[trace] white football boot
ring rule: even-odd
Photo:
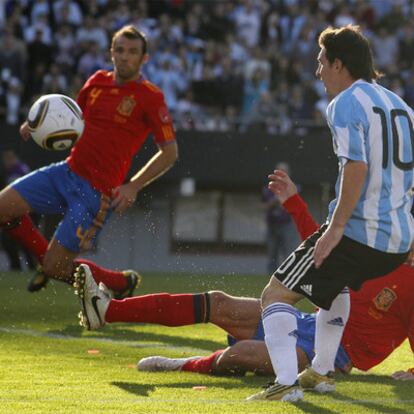
[[[88,265],[84,264],[80,264],[77,268],[74,274],[74,282],[75,292],[79,297],[81,309],[79,316],[81,326],[82,326],[89,330],[95,330],[105,325],[105,315],[110,302],[112,299],[111,291],[101,282],[98,286],[94,278]]]
[[[180,370],[185,363],[192,360],[201,358],[200,356],[196,356],[185,358],[170,358],[162,356],[152,356],[141,359],[137,364],[137,369],[140,371],[156,372],[167,371],[176,371]]]

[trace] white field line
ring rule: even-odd
[[[136,397],[123,401],[128,404],[133,403],[142,403],[146,404],[150,402],[157,403],[178,403],[188,404],[189,402],[193,402],[220,405],[226,405],[253,404],[250,402],[246,402],[244,399],[236,400],[216,399],[200,398],[189,399],[188,397],[175,399],[171,398],[159,398],[147,396],[140,397]],[[355,400],[337,399],[331,398],[329,401],[325,400],[324,408],[328,408],[332,404],[338,405],[336,404],[353,405],[374,403],[381,404],[396,404],[409,405],[414,404],[414,399],[409,400],[393,399],[380,398]],[[74,402],[71,399],[55,397],[42,397],[36,397],[36,404],[40,402]],[[22,405],[33,404],[33,402],[21,401],[16,401],[14,398],[1,398],[2,403],[17,403]],[[99,403],[109,404],[112,403],[119,403],[119,398],[99,398]],[[97,400],[95,399],[91,399],[83,398],[81,402],[85,403],[90,402],[96,404]],[[268,402],[259,402],[260,403],[268,405]],[[300,408],[300,403],[297,404]],[[392,409],[392,407],[387,408]]]
[[[178,350],[185,352],[191,352],[200,353],[211,352],[211,350],[192,347],[178,346],[170,345],[159,342],[143,342],[128,340],[120,340],[104,337],[77,337],[68,335],[53,333],[43,332],[30,329],[13,328],[0,326],[0,333],[15,334],[36,337],[45,337],[53,339],[67,340],[90,341],[106,343],[126,346],[136,348],[162,348]]]

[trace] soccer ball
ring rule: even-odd
[[[82,112],[77,103],[72,99],[64,95],[58,94],[49,94],[41,97],[31,106],[28,116],[28,124],[29,130],[34,141],[41,147],[47,150],[58,151],[70,149],[82,133],[84,128],[84,122]]]

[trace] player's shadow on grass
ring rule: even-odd
[[[205,339],[190,338],[184,335],[180,334],[175,335],[156,332],[139,332],[139,325],[134,325],[136,329],[128,329],[117,326],[106,326],[103,330],[95,331],[84,337],[91,340],[96,338],[117,341],[126,341],[137,342],[142,348],[147,341],[150,348],[155,343],[160,343],[161,345],[177,347],[196,348],[206,350],[215,350],[223,347],[223,341],[217,341]],[[72,336],[78,338],[83,337],[86,331],[82,327],[75,325],[67,325],[65,328],[57,330],[49,330],[47,334],[54,335]],[[170,328],[169,332],[173,332]],[[134,346],[132,342],[130,346]]]
[[[190,390],[194,387],[200,386],[200,382],[202,382],[202,377],[194,381],[171,382],[165,383],[158,382],[155,384],[141,384],[133,382],[127,382],[115,381],[110,384],[133,394],[141,396],[149,396],[149,392],[154,391],[156,387],[159,388],[179,388],[185,390]],[[227,389],[231,389],[246,388],[246,386],[259,387],[255,384],[255,380],[252,384],[252,377],[238,377],[238,381],[234,381],[234,377],[229,377],[228,381],[225,377],[214,377],[218,380],[210,384],[211,387]]]
[[[145,384],[130,383],[124,382],[112,382],[111,385],[113,385],[123,390],[135,395],[139,396],[148,397],[150,392],[154,391],[157,385]]]
[[[199,380],[194,382],[181,382],[149,384],[141,384],[126,382],[112,382],[111,385],[115,386],[134,395],[144,397],[150,397],[150,393],[154,391],[157,388],[169,388],[187,390],[192,390],[193,387],[201,385]],[[245,377],[239,378],[241,382],[229,381],[218,381],[211,384],[211,387],[227,389],[234,389],[241,388],[245,389],[247,385],[252,387],[252,391],[246,391],[246,398],[250,395],[260,390],[259,386],[255,383],[257,379],[256,377],[252,383],[253,377]],[[295,403],[295,407],[301,409],[304,413],[319,414],[333,414],[337,412],[333,411],[306,401]],[[246,404],[251,404],[245,400],[242,396],[240,400],[241,403],[246,402]],[[234,403],[233,397],[229,402]]]
[[[354,383],[357,387],[357,383],[363,383],[376,384],[387,385],[392,386],[394,392],[399,403],[413,404],[414,400],[413,387],[412,381],[399,381],[395,380],[389,376],[369,374],[363,374],[353,373],[350,375],[341,377],[338,382],[347,382]],[[394,410],[388,409],[388,411],[380,411],[385,413],[392,412],[397,412],[406,413],[406,411],[393,408]],[[350,399],[346,396],[342,396],[342,399]],[[377,404],[374,402],[368,402],[368,404]],[[335,393],[336,396],[341,394]],[[385,410],[386,406],[381,409]],[[380,399],[380,396],[377,398]]]

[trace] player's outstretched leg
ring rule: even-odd
[[[106,287],[102,282],[98,286],[93,277],[88,265],[81,264],[76,270],[74,274],[74,282],[75,292],[79,297],[81,309],[79,314],[80,324],[89,330],[95,330],[105,325],[105,314],[112,298],[110,291]]]
[[[87,264],[98,286],[100,282],[104,283],[106,287],[112,291],[115,299],[124,299],[128,297],[132,297],[134,294],[134,289],[138,288],[141,282],[141,277],[138,272],[131,270],[118,271],[103,267],[88,259],[82,258],[76,258],[74,261],[74,268],[77,268],[81,264]]]
[[[333,377],[333,372],[329,372],[325,376],[318,373],[310,367],[301,372],[298,376],[299,383],[301,387],[305,390],[311,390],[316,391],[322,393],[326,393],[335,391],[336,387],[335,381]]]
[[[186,358],[170,358],[162,356],[151,356],[141,359],[137,364],[137,369],[140,371],[154,372],[167,371],[177,371],[181,369],[183,365],[192,360],[203,358],[199,356],[195,356]]]
[[[251,396],[247,398],[247,401],[253,401],[260,400],[264,401],[269,400],[278,401],[295,402],[303,400],[304,396],[301,388],[297,380],[293,385],[284,385],[277,382],[272,382],[265,386],[264,390]]]

